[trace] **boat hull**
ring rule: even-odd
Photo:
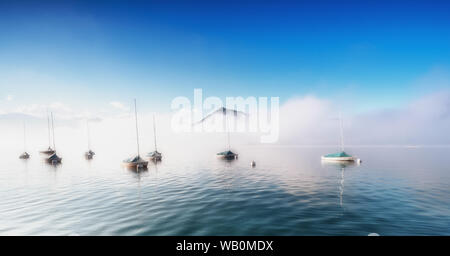
[[[222,159],[229,160],[233,160],[238,158],[238,154],[234,154],[230,155],[217,155],[217,158]]]
[[[148,157],[149,160],[154,161],[161,161],[162,160],[162,156],[156,156],[154,157]]]
[[[88,160],[92,159],[95,154],[96,153],[92,153],[86,152],[84,155],[87,160]]]
[[[139,162],[131,163],[123,162],[122,165],[127,168],[138,169],[143,169],[147,168],[148,164],[148,162],[144,161],[146,162]]]
[[[45,151],[40,151],[41,154],[50,155],[54,154],[56,152],[52,150],[43,150]]]
[[[161,161],[162,157],[162,154],[160,152],[154,151],[155,152],[151,152],[146,155],[147,159],[151,160],[152,161]]]
[[[62,161],[61,157],[60,159],[45,159],[46,162],[50,164],[60,164]]]
[[[321,159],[322,161],[337,162],[352,162],[356,161],[356,158],[354,157],[328,157],[322,156]]]
[[[30,156],[27,154],[23,154],[19,156],[19,159],[29,159]]]

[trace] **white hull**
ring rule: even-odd
[[[357,160],[357,158],[353,157],[328,157],[322,156],[321,159],[322,161],[339,162],[345,161],[346,162],[352,162]]]

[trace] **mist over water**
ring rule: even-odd
[[[147,170],[139,173],[121,167],[122,160],[137,154],[134,118],[129,110],[119,115],[89,119],[92,150],[96,153],[92,161],[85,160],[83,155],[87,148],[86,118],[78,118],[55,112],[55,136],[58,155],[63,158],[61,165],[53,166],[44,163],[38,151],[47,148],[48,142],[46,117],[11,114],[0,117],[0,158],[0,235],[7,235],[367,235],[374,232],[383,235],[450,235],[450,180],[448,146],[435,144],[447,144],[449,136],[444,136],[449,123],[448,108],[448,93],[443,96],[431,96],[413,104],[406,109],[386,114],[375,112],[348,116],[343,120],[347,152],[362,159],[362,165],[337,165],[320,163],[321,155],[337,152],[338,145],[339,137],[337,114],[333,104],[313,97],[293,99],[280,108],[280,141],[276,144],[260,144],[260,133],[231,133],[231,150],[240,155],[236,161],[223,161],[215,157],[216,153],[227,149],[227,132],[174,132],[171,128],[171,114],[156,114],[158,149],[163,155],[163,161],[155,165],[151,161]],[[140,156],[154,150],[152,113],[139,113]],[[28,161],[17,159],[24,149],[22,125],[25,120],[27,140],[25,148],[32,156]],[[250,166],[251,160],[256,162],[256,168]]]
[[[60,4],[55,1],[0,1],[0,62],[0,235],[369,235],[450,235],[450,36],[449,1],[402,3],[338,3],[331,1],[248,2],[170,3],[166,1],[132,1],[81,1]],[[120,166],[124,159],[154,151],[154,116],[156,120],[158,149],[164,160],[142,172],[131,171]],[[243,132],[220,132],[194,128],[216,122],[211,112],[252,124]],[[362,165],[321,164],[321,155],[338,152],[341,142],[347,153],[362,159]],[[55,148],[63,163],[55,167],[44,163],[38,152],[50,146]],[[216,154],[229,148],[240,157],[232,162],[217,159]],[[48,112],[54,117],[55,131],[48,130]],[[138,113],[139,150],[136,144],[135,113]],[[97,153],[90,162],[83,157],[88,149]],[[25,150],[32,156],[27,161],[18,158]],[[88,147],[87,123],[91,140]]]
[[[15,152],[3,150],[0,171],[0,235],[365,235],[375,233],[382,235],[449,235],[450,217],[450,182],[448,148],[350,148],[346,150],[363,159],[362,166],[352,165],[347,166],[323,164],[319,160],[322,154],[334,152],[336,148],[317,147],[313,148],[274,146],[233,146],[233,151],[239,153],[239,159],[230,162],[214,158],[217,151],[210,148],[191,150],[189,145],[181,145],[176,149],[162,149],[163,161],[156,165],[150,162],[148,170],[138,173],[121,167],[121,159],[134,152],[116,146],[112,142],[108,150],[96,150],[97,155],[90,161],[83,159],[83,151],[77,152],[62,151],[58,154],[64,159],[60,166],[51,166],[42,162],[36,150],[30,150],[31,158],[27,161],[20,160]],[[256,168],[249,167],[252,160],[256,161]],[[144,154],[151,149],[144,149]]]

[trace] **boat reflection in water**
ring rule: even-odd
[[[350,161],[330,162],[331,161],[322,161],[322,166],[328,166],[333,167],[339,170],[340,170],[339,190],[339,203],[342,208],[343,206],[344,184],[345,180],[345,170],[356,166],[360,166],[358,162]]]

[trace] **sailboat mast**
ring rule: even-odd
[[[137,147],[137,151],[139,157],[140,154],[139,145],[139,141],[138,126],[137,114],[136,99],[134,99],[135,111],[135,117],[136,131]]]
[[[340,119],[339,117],[340,125],[340,130],[341,146],[341,151],[344,151],[344,141],[343,128],[343,124],[342,113],[340,113]]]
[[[47,108],[47,117],[48,131],[48,135],[49,149],[51,146],[51,141],[50,126],[50,122],[48,110]]]
[[[52,130],[53,136],[53,149],[56,153],[55,139],[54,130],[54,123],[53,114],[51,111]]]
[[[153,125],[154,135],[154,139],[155,151],[157,151],[156,135],[156,128],[155,119],[155,115],[153,115]]]
[[[228,124],[228,120],[226,115],[225,113],[226,124],[227,134],[228,150],[231,150],[230,143],[230,134]]]
[[[90,143],[90,135],[89,124],[89,120],[86,120],[87,134],[88,150],[92,149],[91,148]]]
[[[23,124],[24,139],[24,151],[26,151],[26,133],[25,120]]]

